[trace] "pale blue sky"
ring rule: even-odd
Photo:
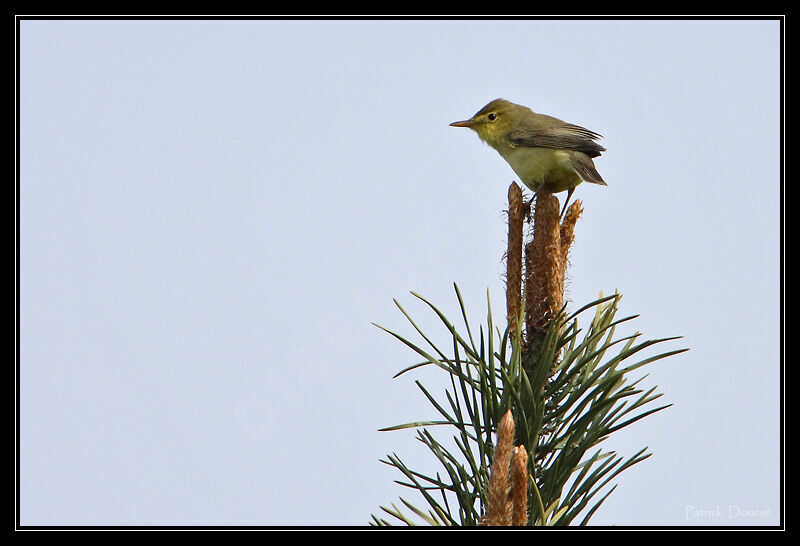
[[[413,334],[391,298],[398,298],[423,327],[446,339],[433,316],[408,293],[414,289],[456,317],[455,281],[476,324],[485,320],[487,288],[497,317],[503,316],[504,207],[513,170],[468,130],[447,127],[499,96],[602,133],[608,152],[595,162],[609,187],[581,185],[576,192],[586,211],[576,230],[567,295],[574,308],[617,289],[624,295],[622,313],[642,315],[631,326],[650,338],[684,335],[667,348],[691,347],[689,352],[651,367],[649,379],[674,406],[615,435],[605,446],[628,456],[647,444],[654,456],[618,477],[619,486],[592,520],[596,525],[777,524],[779,507],[780,181],[779,22],[767,21],[23,21],[20,26],[20,494],[22,524],[167,524],[360,525],[407,490],[392,482],[402,476],[377,460],[394,451],[420,470],[439,470],[411,432],[379,433],[378,428],[435,415],[412,381],[418,378],[435,390],[445,379],[430,371],[392,381],[392,375],[418,358],[369,322]],[[731,507],[768,515],[729,517]]]

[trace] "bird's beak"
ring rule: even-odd
[[[467,127],[469,128],[474,126],[475,122],[472,120],[466,120],[462,121],[459,121],[451,123],[450,126],[457,127]]]

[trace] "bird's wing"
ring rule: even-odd
[[[562,122],[555,125],[535,127],[527,127],[514,129],[508,134],[508,138],[513,146],[540,147],[581,151],[590,157],[597,157],[606,150],[595,141],[602,135],[579,126]]]

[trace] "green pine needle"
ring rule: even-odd
[[[511,410],[516,426],[516,444],[523,443],[529,454],[529,524],[566,526],[581,516],[579,525],[585,525],[619,484],[610,484],[619,474],[651,456],[644,448],[628,459],[596,447],[613,433],[671,405],[649,406],[663,395],[654,388],[636,388],[647,376],[632,378],[631,373],[649,364],[682,353],[688,349],[670,350],[629,363],[633,357],[654,346],[679,339],[672,337],[641,341],[638,333],[615,339],[616,326],[634,320],[638,315],[616,319],[621,294],[601,297],[568,316],[564,310],[554,319],[528,372],[523,367],[520,334],[496,329],[488,305],[486,327],[471,328],[460,289],[454,285],[465,330],[464,335],[438,308],[419,294],[412,293],[440,318],[452,341],[452,354],[447,354],[427,336],[398,302],[394,302],[429,349],[376,324],[424,359],[399,371],[395,377],[431,364],[449,375],[451,386],[438,396],[418,382],[414,382],[438,415],[436,419],[419,420],[380,429],[385,432],[416,428],[419,440],[430,450],[443,472],[436,472],[434,477],[407,468],[395,453],[382,462],[398,469],[406,480],[396,482],[417,492],[427,507],[423,509],[402,498],[407,514],[395,505],[379,508],[402,525],[477,525],[484,513],[497,425],[505,412]],[[441,430],[441,426],[452,427],[453,448],[446,448],[428,429]],[[593,309],[594,315],[587,327],[579,328],[577,320]],[[392,521],[372,515],[370,525],[389,526]],[[598,502],[590,502],[603,490]]]

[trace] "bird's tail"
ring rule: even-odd
[[[571,164],[577,174],[585,181],[601,185],[607,185],[595,167],[592,159],[584,153],[578,152],[571,154]]]

